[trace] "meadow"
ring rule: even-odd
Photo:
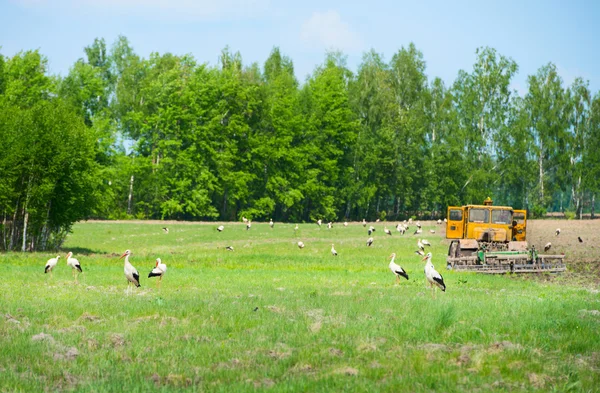
[[[578,269],[559,276],[490,276],[445,270],[446,243],[442,226],[426,222],[422,236],[432,242],[433,263],[446,281],[448,291],[433,293],[426,287],[421,257],[415,254],[417,239],[411,230],[401,237],[389,222],[393,236],[383,234],[384,223],[377,223],[373,247],[366,247],[367,232],[359,223],[329,228],[303,223],[296,234],[293,224],[254,223],[248,232],[243,223],[226,223],[223,233],[216,232],[217,223],[113,222],[85,222],[76,224],[60,253],[61,258],[52,276],[43,272],[51,253],[0,253],[0,392],[29,391],[134,392],[162,391],[381,392],[508,392],[521,391],[592,392],[600,390],[600,293],[596,275],[567,258]],[[133,252],[130,260],[140,273],[142,286],[127,297],[121,255],[127,248]],[[147,276],[157,256],[169,266],[160,288]],[[397,284],[387,265],[392,251],[411,278]],[[72,250],[84,270],[77,286],[63,257]],[[555,224],[538,224],[540,243],[550,236]],[[572,255],[588,255],[596,251],[588,241]],[[594,236],[598,228],[591,225],[584,236]],[[555,249],[571,237],[560,236]],[[340,256],[329,253],[333,242]],[[303,250],[296,246],[299,239],[307,245]]]

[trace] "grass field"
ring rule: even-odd
[[[304,223],[295,235],[292,224],[276,224],[274,230],[264,223],[254,223],[249,232],[243,224],[225,223],[225,232],[217,233],[215,224],[168,223],[169,234],[162,233],[163,223],[78,223],[68,238],[53,277],[43,273],[46,260],[57,254],[0,254],[0,392],[73,390],[98,392],[197,391],[278,391],[502,392],[515,391],[600,392],[600,299],[596,271],[579,267],[576,273],[542,279],[520,276],[488,276],[445,271],[446,246],[441,226],[426,224],[423,237],[431,240],[434,266],[443,274],[448,290],[433,297],[425,285],[422,259],[415,254],[417,236],[384,235],[383,224],[376,224],[373,247],[366,248],[367,232],[359,223],[327,229]],[[142,286],[127,297],[121,254],[131,248],[131,262],[140,272]],[[147,276],[159,256],[169,267],[159,290]],[[80,261],[84,272],[75,286],[64,257],[70,249]],[[398,284],[387,267],[392,251],[411,278]],[[544,241],[556,227],[547,223],[530,230],[530,238]],[[567,235],[555,240],[557,251],[571,247],[569,229],[564,229]],[[591,225],[585,233],[586,241],[600,229]],[[333,242],[340,256],[334,258],[329,251]],[[582,248],[570,251],[575,255],[587,255]],[[299,239],[307,245],[302,251],[295,245]],[[235,252],[224,250],[230,244]]]

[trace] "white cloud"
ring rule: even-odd
[[[302,41],[309,45],[321,48],[342,50],[348,52],[357,52],[363,49],[364,43],[361,37],[355,32],[351,28],[346,22],[342,21],[341,17],[337,11],[330,10],[325,12],[314,12],[310,18],[302,24],[300,36]]]
[[[68,9],[72,11],[95,12],[113,12],[123,14],[131,14],[161,18],[176,16],[188,19],[227,19],[255,17],[260,15],[267,11],[269,4],[269,0],[57,0],[53,1],[47,0],[12,0],[13,2],[29,8],[38,8],[47,7]]]

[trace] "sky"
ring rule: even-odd
[[[459,70],[472,71],[476,48],[487,46],[516,61],[520,69],[511,86],[521,94],[527,92],[527,77],[549,62],[554,63],[567,86],[578,76],[588,81],[593,93],[600,92],[600,1],[589,0],[557,1],[553,0],[455,1],[397,1],[376,0],[356,2],[342,1],[196,0],[0,0],[0,53],[10,57],[23,50],[37,49],[48,58],[50,74],[66,75],[75,61],[84,55],[83,48],[91,44],[95,38],[104,38],[110,46],[120,34],[126,36],[137,54],[146,57],[153,52],[193,55],[198,62],[216,65],[221,51],[226,46],[241,53],[245,65],[257,62],[262,65],[275,45],[293,61],[297,78],[302,82],[323,61],[328,50],[341,50],[347,57],[347,65],[353,71],[357,70],[364,52],[373,49],[382,54],[387,62],[401,48],[413,43],[423,53],[429,79],[440,77],[449,87],[456,78]]]

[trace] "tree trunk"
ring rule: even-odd
[[[128,199],[128,203],[127,214],[131,214],[132,206],[133,187],[134,183],[134,175],[132,175],[130,181],[130,186]]]
[[[23,231],[23,239],[21,251],[24,252],[26,251],[27,233],[27,228],[29,216],[29,213],[27,209],[27,205],[26,203],[25,210],[24,218]]]
[[[6,209],[3,214],[2,231],[3,246],[3,250],[6,251],[6,213]]]
[[[583,211],[583,192],[581,192],[581,174],[578,179],[577,188],[577,201],[579,218],[580,220],[582,219]]]
[[[11,231],[10,239],[8,249],[6,250],[12,250],[14,243],[15,239],[16,221],[19,204],[19,200],[17,198],[17,203],[15,207],[15,210],[13,215]]]
[[[46,219],[44,223],[44,225],[41,232],[41,240],[40,238],[41,246],[42,250],[45,250],[47,245],[47,241],[48,223],[51,206],[51,200],[48,204]]]
[[[229,189],[225,188],[223,200],[222,214],[221,215],[224,220],[226,217],[227,204],[228,194],[228,190]]]
[[[543,177],[544,173],[543,164],[543,145],[541,141],[540,142],[540,146],[538,162],[539,166],[539,176],[540,194],[540,198],[542,202],[543,205],[544,203],[544,190]]]

